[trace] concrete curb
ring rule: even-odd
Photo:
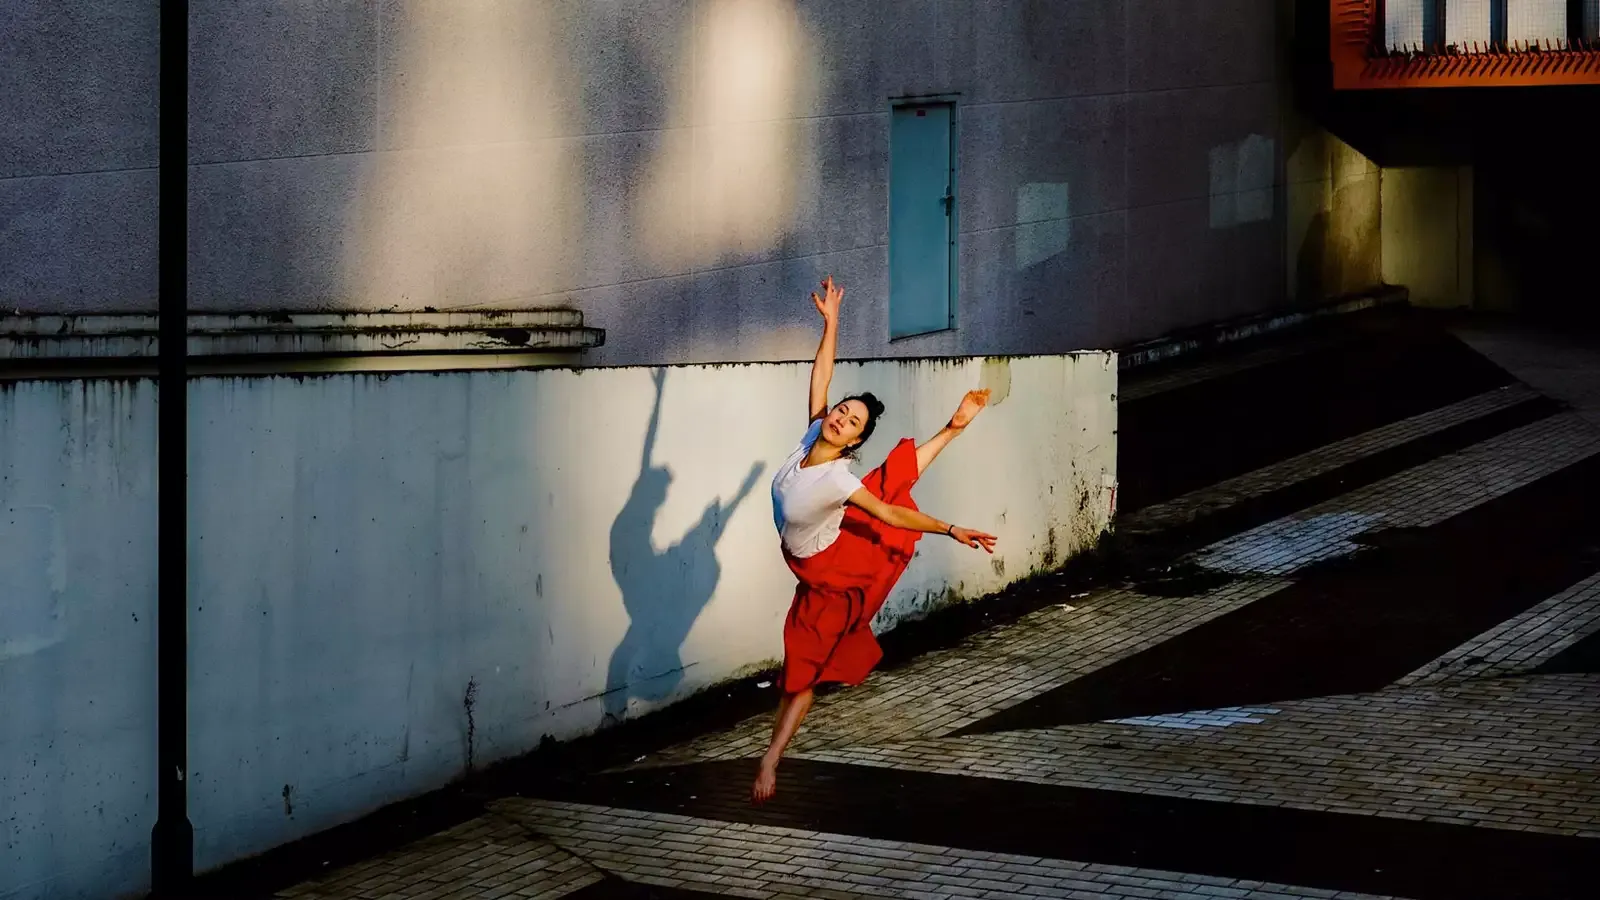
[[[1345,297],[1320,306],[1288,313],[1258,315],[1216,324],[1133,345],[1119,352],[1119,369],[1123,371],[1194,354],[1250,339],[1300,328],[1313,322],[1341,315],[1409,304],[1409,290],[1401,286],[1387,286],[1361,294]]]

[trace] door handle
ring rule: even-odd
[[[954,199],[953,195],[948,186],[945,194],[939,201],[943,204],[945,215],[948,217],[952,215]]]

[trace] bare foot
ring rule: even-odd
[[[751,797],[752,803],[759,804],[763,803],[775,795],[776,785],[776,765],[762,760],[752,790]]]

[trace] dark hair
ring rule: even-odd
[[[863,446],[873,433],[879,418],[885,410],[885,405],[873,394],[869,392],[849,396],[840,401],[840,404],[853,400],[861,402],[867,410],[867,416],[860,435],[858,443],[844,450],[843,455],[854,459],[858,450]]]

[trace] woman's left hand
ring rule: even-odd
[[[950,420],[950,427],[958,430],[966,428],[988,404],[992,392],[988,389],[970,391],[965,395],[957,410]]]
[[[973,530],[954,526],[949,533],[951,537],[969,547],[986,550],[991,555],[994,551],[994,546],[997,541],[997,536]]]

